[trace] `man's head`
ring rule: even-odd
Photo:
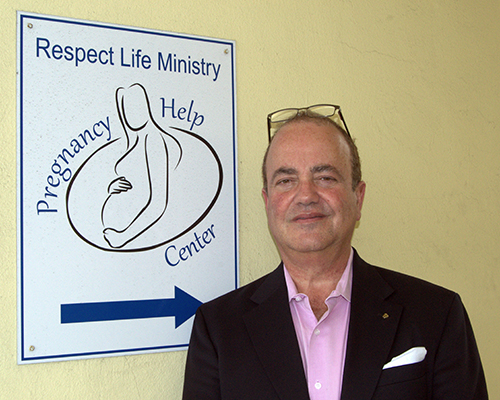
[[[308,116],[300,116],[283,125],[274,136],[266,152],[263,166],[264,186],[263,193],[270,230],[283,257],[291,252],[317,252],[325,250],[344,251],[349,248],[356,221],[360,220],[365,187],[362,181],[358,152],[351,138],[335,124],[327,118],[312,118]]]
[[[344,128],[343,128],[335,122],[328,118],[322,117],[312,117],[308,115],[300,115],[284,124],[280,129],[291,123],[306,121],[316,122],[318,124],[329,124],[335,127],[342,135],[346,141],[350,149],[352,174],[352,186],[354,190],[362,179],[361,164],[357,147],[354,142],[354,141]],[[271,139],[264,156],[262,166],[263,189],[267,191],[267,185],[266,166],[268,153],[275,135]]]

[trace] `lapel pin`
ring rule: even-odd
[[[389,315],[386,313],[385,312],[382,316],[383,319],[385,319],[389,318]]]

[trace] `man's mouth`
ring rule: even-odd
[[[325,217],[325,215],[321,213],[301,213],[293,218],[293,222],[302,223],[306,223],[319,221]]]

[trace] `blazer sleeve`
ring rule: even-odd
[[[434,368],[432,398],[436,400],[460,399],[467,400],[487,400],[488,397],[484,373],[470,321],[458,294],[456,293],[449,311],[446,324],[437,350]]]
[[[188,351],[184,382],[183,395],[182,400],[217,400],[221,399],[217,353],[214,345],[210,337],[202,310],[199,308],[196,313]]]

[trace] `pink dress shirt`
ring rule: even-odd
[[[290,308],[297,336],[311,400],[340,400],[348,331],[350,312],[352,281],[352,266],[353,252],[351,248],[351,254],[344,272],[336,288],[325,301],[328,309],[318,322],[311,308],[308,297],[304,294],[298,293],[295,285],[285,266],[285,277],[288,290]]]

